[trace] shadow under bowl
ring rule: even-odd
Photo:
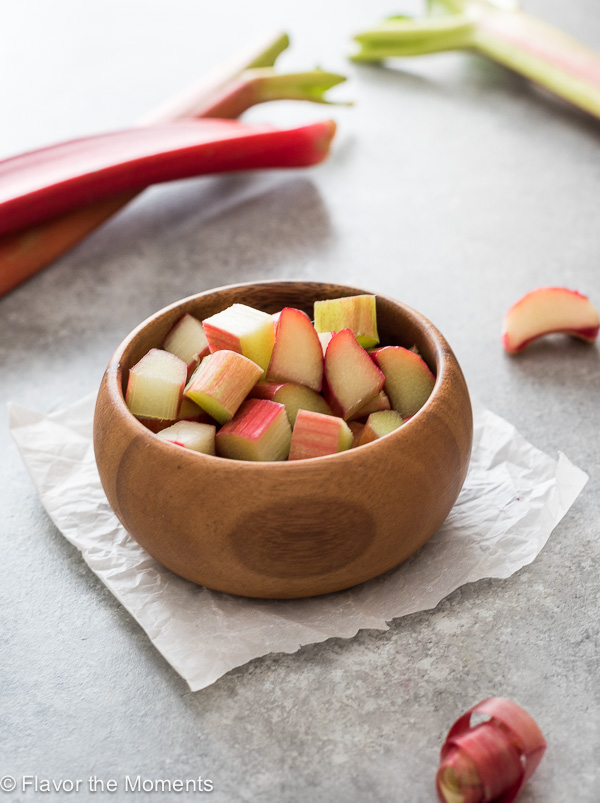
[[[159,439],[128,411],[124,398],[129,369],[152,347],[159,347],[171,327],[186,311],[203,319],[237,302],[273,313],[285,306],[301,308],[312,317],[313,301],[369,292],[346,286],[316,282],[286,281],[229,286],[191,296],[154,314],[127,336],[113,355],[101,383],[94,418],[94,445],[100,477],[110,505],[127,531],[151,556],[178,575],[209,588],[238,595],[262,598],[299,598],[334,592],[367,581],[393,568],[417,551],[439,529],[456,501],[467,472],[471,452],[473,425],[468,389],[455,356],[440,332],[421,314],[392,298],[377,295],[378,326],[382,345],[416,346],[436,377],[435,387],[425,406],[401,428],[375,442],[338,454],[305,460],[271,463],[233,460],[195,453]]]

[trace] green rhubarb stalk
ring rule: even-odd
[[[379,61],[394,57],[413,56],[445,50],[466,49],[482,53],[540,85],[572,104],[600,118],[600,55],[565,33],[524,12],[514,0],[438,0],[430,5],[429,15],[419,19],[393,18],[370,30],[358,34],[355,38],[361,48],[352,58],[357,61]]]
[[[271,100],[304,100],[321,103],[330,103],[324,96],[328,90],[346,80],[344,76],[317,69],[311,71],[285,74],[276,72],[274,65],[277,58],[290,43],[286,34],[275,34],[235,60],[184,92],[142,119],[139,124],[145,125],[189,116],[234,119],[254,105]]]
[[[250,107],[261,103],[278,100],[301,100],[324,104],[330,104],[334,102],[325,97],[328,90],[346,80],[344,76],[317,69],[311,71],[295,73],[278,73],[272,68],[246,70],[236,79],[230,82],[229,87],[224,87],[220,97],[209,99],[204,107],[198,109],[196,116],[235,119]]]
[[[138,121],[140,125],[144,125],[176,119],[180,117],[203,116],[202,111],[228,92],[232,82],[237,80],[241,74],[248,70],[267,68],[272,68],[280,54],[289,47],[290,42],[287,34],[276,31],[249,46],[248,48],[214,70],[198,82],[155,109]]]
[[[420,20],[396,17],[386,20],[378,26],[354,37],[361,46],[361,50],[351,57],[356,61],[378,61],[399,56],[414,56],[443,51],[470,47],[475,29],[471,16],[464,14],[454,14],[443,17],[430,17]]]
[[[250,77],[257,89],[257,102],[262,102],[281,99],[304,100],[319,103],[332,103],[332,101],[325,98],[325,93],[332,88],[346,80],[344,76],[319,69],[305,72],[279,74],[272,70],[265,69],[251,71],[245,74]]]

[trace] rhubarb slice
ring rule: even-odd
[[[367,294],[332,299],[320,300],[314,303],[314,322],[315,328],[319,333],[336,332],[346,329],[350,329],[364,348],[371,348],[379,343],[376,313],[376,296]]]
[[[194,451],[210,455],[215,455],[215,435],[216,429],[215,425],[208,424],[189,421],[180,421],[164,429],[157,433],[158,437]]]
[[[269,400],[249,399],[240,408],[235,416],[219,430],[216,436],[216,444],[217,452],[220,456],[234,459],[256,461],[283,461],[288,457],[292,431],[283,405]]]
[[[377,349],[371,353],[371,357],[385,375],[385,382],[384,389],[390,400],[393,409],[397,411],[405,419],[414,416],[428,399],[433,389],[435,382],[435,377],[421,357],[408,349],[397,346],[390,346]]]
[[[354,436],[352,431],[346,422],[341,418],[303,410],[299,410],[293,430],[289,456],[290,460],[313,458],[337,453],[351,448]]]
[[[222,424],[231,419],[262,374],[262,369],[252,361],[236,352],[225,350],[220,350],[204,358],[185,387],[185,395],[193,401],[217,421]]]
[[[154,348],[150,350],[143,358],[130,369],[126,393],[126,404],[133,415],[142,418],[162,420],[174,420],[177,416],[187,375],[186,365],[180,358],[166,351]]]
[[[561,287],[541,287],[525,295],[508,310],[505,317],[502,335],[502,339],[505,350],[511,354],[516,354],[524,350],[531,342],[545,335],[556,333],[564,333],[591,343],[596,340],[600,326],[600,320],[598,311],[587,297],[578,292]]]
[[[325,370],[324,395],[334,414],[349,420],[369,401],[381,391],[384,381],[384,376],[349,328],[336,333],[329,343],[325,356]]]
[[[163,349],[177,355],[187,364],[189,378],[203,357],[208,355],[209,351],[208,342],[201,321],[187,312],[173,327],[164,340]]]
[[[294,308],[286,307],[280,312],[275,325],[275,340],[266,379],[303,385],[317,392],[321,390],[323,375],[323,354],[320,341],[309,317],[302,311]]]
[[[274,323],[272,316],[255,308],[239,303],[235,303],[224,310],[204,320],[204,330],[212,353],[225,348],[240,353],[260,366],[265,373],[270,363],[275,337]]]
[[[250,397],[267,399],[284,404],[291,426],[294,426],[298,411],[302,409],[321,413],[327,415],[332,415],[331,409],[322,396],[309,388],[292,383],[282,383],[267,381],[259,381],[250,392]]]
[[[385,410],[372,413],[367,420],[359,441],[359,445],[364,445],[380,438],[394,431],[403,425],[404,422],[400,414],[394,410]]]

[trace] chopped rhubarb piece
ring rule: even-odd
[[[600,320],[598,311],[587,297],[575,291],[560,287],[542,287],[525,295],[509,309],[505,317],[502,338],[504,348],[508,353],[515,354],[520,352],[533,341],[545,335],[555,333],[564,333],[591,343],[597,338],[600,326]]]
[[[386,411],[375,412],[370,415],[366,423],[358,445],[364,445],[380,438],[394,431],[403,425],[404,421],[398,412],[394,410],[384,410]]]
[[[250,391],[262,374],[262,369],[249,359],[234,351],[222,350],[209,355],[203,359],[185,387],[185,395],[198,405],[217,421],[222,424],[231,419]]]
[[[393,409],[397,411],[405,419],[416,414],[430,396],[435,383],[435,377],[421,357],[408,349],[397,346],[389,346],[378,349],[371,353],[371,357],[383,372],[385,379],[384,389],[390,400]]]
[[[323,351],[317,334],[308,316],[303,311],[286,306],[280,313],[275,324],[275,340],[271,358],[267,373],[267,379],[303,385],[315,391],[321,391],[323,375]]]
[[[283,461],[288,457],[291,438],[291,428],[283,405],[272,401],[259,399],[250,399],[244,402],[232,420],[225,424],[216,434],[216,448],[219,456],[242,460],[259,461]]]
[[[484,803],[494,801],[512,803],[517,797],[522,786],[535,771],[546,749],[546,742],[537,724],[529,714],[514,702],[501,698],[489,698],[475,706],[458,719],[451,728],[441,751],[441,762],[436,779],[437,794],[442,803]],[[487,720],[471,726],[472,714],[487,716]]]
[[[282,383],[266,381],[259,381],[250,392],[249,397],[267,399],[284,404],[291,426],[294,426],[298,410],[302,409],[332,415],[331,409],[322,396],[309,388],[292,383]]]
[[[353,442],[353,433],[347,423],[341,418],[299,409],[293,431],[289,456],[289,460],[303,459],[323,456],[340,452],[349,449]]]
[[[271,315],[243,304],[236,303],[224,310],[204,320],[204,329],[209,345],[210,351],[215,352],[224,349],[240,353],[260,366],[265,374],[269,364],[273,348],[275,335],[273,319]]]
[[[134,416],[150,419],[173,420],[177,418],[187,374],[186,365],[180,358],[166,351],[152,348],[139,362],[130,369],[126,394],[126,404]]]
[[[209,351],[208,344],[201,321],[187,312],[175,325],[167,335],[163,344],[163,349],[180,357],[187,365],[189,378],[203,357],[208,355]]]
[[[381,391],[384,381],[384,376],[358,341],[349,328],[336,333],[329,343],[325,356],[325,370],[324,395],[334,414],[346,419],[352,418],[361,408]]]
[[[350,329],[354,334],[359,342],[365,349],[377,345],[379,341],[376,313],[376,296],[364,294],[333,299],[319,300],[314,303],[314,314],[315,328],[319,333],[338,332],[344,329]]]
[[[210,455],[215,455],[215,433],[216,429],[215,425],[208,424],[189,421],[179,421],[171,426],[160,431],[157,435],[161,438],[192,450]]]
[[[390,400],[383,390],[370,400],[354,414],[353,418],[356,419],[367,418],[372,413],[381,411],[390,410],[391,408]]]

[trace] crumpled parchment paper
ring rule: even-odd
[[[97,472],[92,445],[92,426],[95,397],[89,396],[67,409],[46,415],[14,404],[9,405],[10,428],[48,514],[65,537],[80,550],[87,564],[140,624],[159,651],[194,691],[208,686],[231,669],[270,652],[295,652],[300,646],[334,637],[351,638],[362,628],[386,630],[389,620],[433,607],[460,585],[483,578],[506,578],[534,560],[587,481],[588,477],[561,453],[556,461],[526,442],[512,425],[478,404],[474,405],[474,446],[469,472],[463,489],[445,524],[419,552],[395,570],[351,590],[311,599],[284,601],[251,600],[211,591],[179,578],[156,562],[127,534],[108,505]]]

